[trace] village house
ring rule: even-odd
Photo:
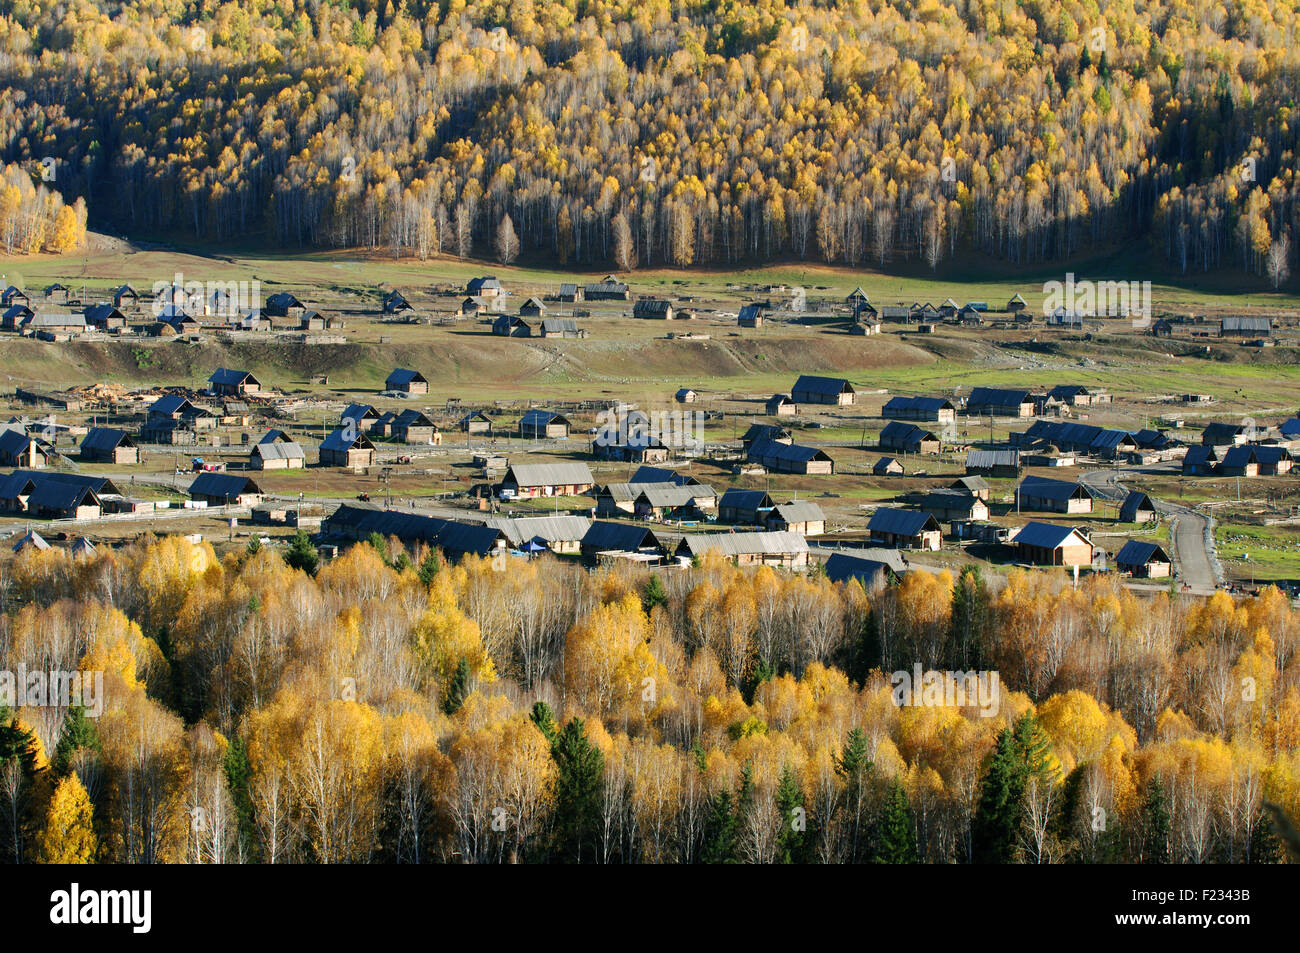
[[[695,403],[698,399],[698,394],[694,389],[683,387],[676,391],[674,398],[677,403]]]
[[[42,310],[36,312],[21,324],[20,332],[45,340],[64,340],[71,336],[85,332],[87,328],[85,313],[74,314],[66,311]]]
[[[582,516],[563,514],[522,517],[491,515],[484,517],[484,525],[498,529],[505,534],[511,548],[531,555],[546,551],[561,554],[576,554],[580,552],[580,544],[590,527],[591,519]]]
[[[588,329],[580,327],[573,318],[546,318],[538,321],[537,330],[539,338],[584,339],[588,337]]]
[[[619,280],[614,275],[607,275],[601,281],[587,284],[580,289],[583,298],[588,301],[600,301],[604,300],[617,301],[626,301],[629,297],[629,289],[627,284]]]
[[[108,331],[125,328],[127,324],[126,316],[116,305],[106,303],[89,306],[85,308],[84,315],[87,326],[100,330]]]
[[[114,306],[120,309],[135,308],[139,308],[139,295],[129,284],[124,284],[115,289],[112,294],[112,302]]]
[[[1272,319],[1265,316],[1251,316],[1239,315],[1237,316],[1224,316],[1220,323],[1219,337],[1266,337],[1272,334]]]
[[[1055,566],[1091,566],[1094,555],[1094,548],[1090,540],[1079,530],[1071,527],[1033,521],[1023,526],[1013,541],[1020,561],[1031,564]]]
[[[935,489],[925,494],[917,503],[920,509],[935,516],[936,520],[943,522],[950,522],[956,520],[986,520],[989,516],[988,506],[982,498],[959,491],[947,489]]]
[[[324,331],[327,326],[327,320],[324,314],[316,310],[307,310],[300,315],[298,329],[304,331]]]
[[[1031,417],[1034,413],[1034,401],[1028,390],[981,387],[974,387],[967,401],[966,410],[967,416],[1022,417]]]
[[[937,552],[941,545],[941,528],[933,515],[927,512],[885,507],[879,507],[872,513],[866,527],[872,541],[898,549],[917,549]]]
[[[589,558],[630,554],[646,562],[659,562],[668,550],[649,527],[633,524],[592,520],[580,543],[580,553]]]
[[[204,472],[199,474],[191,484],[188,491],[191,499],[200,502],[205,502],[210,506],[222,506],[227,505],[250,506],[261,501],[263,496],[262,490],[252,478],[239,474],[215,472]]]
[[[871,469],[874,476],[902,476],[906,472],[903,466],[895,457],[889,456],[885,456],[877,460]]]
[[[1071,514],[1092,513],[1093,496],[1086,486],[1080,483],[1033,476],[1028,476],[1017,487],[1017,502],[1021,510],[1067,513]]]
[[[530,296],[519,307],[518,313],[521,317],[528,318],[539,318],[545,314],[548,309],[541,299],[535,296]]]
[[[718,502],[718,522],[739,525],[757,525],[765,522],[767,515],[775,506],[771,498],[765,491],[733,487],[726,490]]]
[[[1164,548],[1150,541],[1128,540],[1115,556],[1115,566],[1118,571],[1128,573],[1136,578],[1168,578],[1172,572],[1172,562],[1169,555]]]
[[[532,336],[532,325],[517,315],[502,315],[493,320],[491,327],[492,334],[499,336],[524,338]]]
[[[1013,314],[1021,312],[1027,308],[1027,303],[1021,294],[1017,292],[1008,301],[1005,310]]]
[[[378,411],[373,406],[366,404],[352,403],[340,414],[340,424],[346,426],[350,421],[357,432],[369,432],[380,418]]]
[[[288,292],[280,292],[271,295],[267,298],[263,309],[265,313],[273,317],[297,317],[307,310],[307,306],[293,294]]]
[[[847,380],[807,375],[802,375],[797,380],[791,390],[791,398],[798,404],[824,404],[845,406],[854,404],[855,390]]]
[[[661,520],[669,519],[686,520],[700,520],[716,508],[716,497],[712,489],[702,485],[678,485],[666,483],[635,485],[639,490],[633,501],[633,513],[638,519]]]
[[[260,393],[262,389],[260,381],[248,371],[219,368],[208,378],[209,388],[212,394],[219,396],[241,397],[250,394]]]
[[[493,423],[490,417],[479,411],[474,411],[467,414],[458,421],[458,428],[463,432],[471,435],[484,434],[491,434],[493,429]]]
[[[1049,395],[1056,398],[1069,406],[1080,407],[1087,407],[1113,403],[1112,395],[1103,390],[1089,388],[1084,385],[1057,385],[1048,391]]]
[[[286,442],[264,439],[255,445],[250,452],[249,468],[257,470],[302,469],[305,465],[305,452],[297,442]]]
[[[757,443],[768,441],[789,444],[793,443],[792,430],[781,426],[770,424],[752,424],[741,437],[741,445],[746,449]]]
[[[765,308],[759,304],[747,304],[742,307],[738,314],[737,323],[739,327],[748,328],[759,328],[763,324]]]
[[[525,498],[582,495],[593,489],[595,483],[588,465],[583,462],[562,461],[550,463],[513,464],[507,468],[500,484],[502,494],[510,494],[517,498]]]
[[[50,444],[29,434],[18,425],[11,424],[0,427],[0,465],[24,468],[42,468],[48,465],[52,451]]]
[[[1121,506],[1119,518],[1121,522],[1132,523],[1144,523],[1156,520],[1157,513],[1154,503],[1147,494],[1135,490],[1129,492]]]
[[[881,416],[886,419],[931,421],[941,423],[954,423],[956,415],[956,408],[950,400],[940,397],[913,397],[895,396],[885,403]]]
[[[1249,439],[1249,434],[1245,425],[1221,422],[1212,422],[1203,429],[1201,436],[1201,445],[1223,446],[1240,445],[1245,444]]]
[[[8,285],[0,295],[0,306],[7,307],[18,305],[30,306],[31,303],[30,298],[23,290],[14,285]]]
[[[421,373],[412,369],[397,368],[392,371],[385,380],[385,391],[404,393],[410,395],[423,395],[429,393],[429,383],[426,377]]]
[[[79,454],[81,459],[86,462],[107,463],[119,465],[133,465],[139,463],[139,449],[134,440],[124,430],[102,427],[92,427],[80,443]]]
[[[374,465],[376,451],[374,445],[366,433],[353,427],[341,426],[330,433],[320,445],[318,453],[319,465],[327,467],[341,467],[356,470]]]
[[[1200,476],[1213,474],[1217,466],[1220,458],[1220,451],[1226,454],[1228,447],[1219,448],[1212,445],[1199,445],[1189,447],[1183,458],[1181,468],[1182,474],[1186,476]]]
[[[955,480],[949,485],[948,489],[966,493],[986,501],[989,499],[990,486],[982,476],[964,476]]]
[[[860,557],[841,552],[835,552],[830,555],[823,565],[823,573],[830,582],[837,583],[845,583],[856,580],[868,593],[887,585],[897,572],[890,563],[882,560]]]
[[[975,449],[968,452],[965,462],[965,475],[976,475],[986,477],[1015,477],[1019,475],[1021,467],[1019,450],[1011,449]]]
[[[0,315],[0,328],[7,331],[19,331],[35,313],[29,306],[22,304],[16,304],[6,308]]]
[[[675,320],[675,312],[668,300],[655,298],[640,298],[634,304],[633,317],[641,319]]]
[[[437,426],[426,414],[414,409],[407,409],[398,414],[389,426],[388,431],[391,436],[404,443],[441,445],[441,435]]]
[[[824,451],[818,448],[793,444],[787,444],[771,440],[757,441],[748,447],[746,457],[749,462],[757,464],[772,472],[795,473],[814,475],[832,475],[834,471],[833,459]]]
[[[938,454],[941,450],[941,440],[936,433],[897,419],[884,426],[879,438],[879,447],[884,450],[906,453]]]
[[[796,571],[806,568],[808,563],[808,546],[805,537],[795,532],[742,532],[689,534],[683,537],[674,553],[680,559],[694,560],[708,553],[719,553],[737,566],[769,566]]]
[[[583,301],[585,296],[585,291],[584,287],[572,282],[566,282],[560,284],[558,292],[554,299],[563,303],[578,303]]]
[[[479,523],[451,520],[395,510],[390,510],[364,503],[344,503],[322,522],[322,532],[329,537],[363,541],[376,534],[385,539],[392,537],[409,546],[420,543],[440,550],[446,557],[459,559],[469,554],[485,558],[506,554],[508,547],[508,538],[500,528]]]
[[[765,402],[765,410],[768,415],[780,417],[797,415],[798,405],[786,394],[775,394]]]
[[[385,295],[382,302],[382,312],[385,314],[396,314],[408,311],[413,311],[412,307],[404,295],[399,291],[394,289]]]
[[[767,515],[764,524],[769,531],[783,531],[797,533],[806,536],[815,536],[824,534],[826,530],[826,517],[820,506],[814,502],[795,500],[774,507]]]
[[[472,278],[466,286],[466,295],[487,299],[506,297],[506,292],[499,280],[493,275]]]
[[[518,433],[521,438],[538,440],[549,439],[567,439],[570,434],[571,424],[567,418],[556,412],[535,408],[527,411],[521,418],[518,425]]]

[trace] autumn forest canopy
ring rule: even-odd
[[[1100,575],[1073,587],[1058,573],[912,572],[886,587],[735,567],[716,554],[685,570],[590,570],[549,556],[495,572],[492,560],[469,557],[457,564],[376,536],[323,563],[303,533],[284,554],[255,544],[218,558],[211,546],[168,536],[82,557],[28,548],[1,572],[0,670],[103,672],[102,713],[44,705],[0,711],[0,860],[26,862],[877,862],[1276,862],[1284,856],[1268,807],[1300,813],[1300,615],[1275,587],[1247,599],[1139,595]],[[1000,675],[992,706],[925,697],[900,705],[891,674],[917,666],[939,671],[992,670]]]
[[[36,246],[57,247],[75,234],[79,219],[135,237],[307,247],[364,246],[405,254],[492,255],[507,215],[523,256],[540,262],[598,267],[754,263],[790,259],[888,267],[987,256],[1015,265],[1045,263],[1124,242],[1146,242],[1177,272],[1228,268],[1262,276],[1270,257],[1294,257],[1297,57],[1296,10],[1263,0],[1170,0],[1150,4],[997,0],[821,3],[568,0],[564,2],[243,2],[5,2],[0,3],[0,160],[21,166],[75,211],[36,210],[49,223]]]

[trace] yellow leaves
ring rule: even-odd
[[[151,639],[144,637],[138,624],[130,620],[119,610],[92,605],[85,612],[84,620],[89,636],[88,647],[79,664],[80,670],[84,672],[102,671],[116,676],[128,691],[144,690],[144,680],[165,670],[166,662],[157,644]]]
[[[92,807],[88,794],[76,774],[72,774],[60,781],[54,791],[45,818],[44,828],[38,837],[37,856],[39,862],[47,864],[88,864],[94,862],[97,848],[97,840],[92,823]]]
[[[416,654],[429,674],[445,688],[463,658],[468,663],[472,675],[481,682],[491,683],[497,676],[495,664],[484,647],[479,626],[460,609],[448,582],[440,579],[441,572],[430,587],[429,608],[414,628],[412,639]]]
[[[1121,751],[1127,751],[1136,744],[1136,735],[1117,713],[1112,712],[1083,691],[1073,690],[1066,693],[1053,696],[1038,706],[1036,714],[1042,727],[1052,741],[1065,773],[1069,773],[1078,764],[1095,760],[1114,742],[1118,742]]]

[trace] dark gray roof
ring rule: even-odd
[[[765,491],[732,487],[727,489],[719,500],[719,508],[735,508],[745,510],[774,507],[774,503]]]
[[[663,546],[655,535],[648,527],[625,523],[606,521],[593,521],[581,541],[582,547],[602,551],[613,551],[636,552],[642,549],[652,548],[662,550]]]
[[[1031,398],[1027,390],[1019,389],[1008,389],[984,387],[974,387],[968,399],[967,406],[1015,406],[1031,402]]]
[[[1120,508],[1120,520],[1127,522],[1131,522],[1141,508],[1154,510],[1154,505],[1149,496],[1141,491],[1130,491]]]
[[[851,579],[856,579],[865,588],[869,588],[879,583],[887,582],[894,571],[887,563],[872,559],[853,556],[843,553],[834,553],[824,562],[823,571],[825,576],[833,582],[846,582]]]
[[[968,452],[965,463],[966,468],[983,469],[1006,466],[1013,467],[1019,467],[1019,451],[1012,449],[976,449]]]
[[[949,409],[956,410],[953,404],[948,398],[919,396],[912,397],[900,396],[894,396],[884,406],[884,410],[897,412],[908,411],[936,412],[943,409]]]
[[[554,422],[569,425],[568,419],[557,412],[535,408],[525,412],[520,420],[520,426],[537,427],[535,428],[545,427]]]
[[[208,379],[211,384],[216,385],[237,386],[249,381],[258,386],[260,382],[250,373],[241,370],[218,368]]]
[[[1063,544],[1070,536],[1078,531],[1073,527],[1035,521],[1031,521],[1023,526],[1014,539],[1015,544],[1037,547],[1052,550]]]
[[[1029,496],[1052,500],[1066,500],[1077,497],[1081,494],[1091,499],[1092,494],[1085,485],[1077,482],[1060,480],[1035,476],[1026,476],[1019,486],[1019,492],[1021,496]]]
[[[199,474],[191,484],[188,491],[191,496],[205,496],[233,498],[243,494],[260,494],[262,491],[250,477],[238,474],[214,472],[204,472]]]
[[[352,503],[342,505],[324,521],[322,528],[327,533],[342,533],[362,539],[376,532],[382,537],[392,536],[404,541],[422,541],[456,555],[470,554],[485,555],[498,548],[498,541],[508,539],[507,534],[498,527],[444,519],[394,510],[386,510],[376,506]]]
[[[373,449],[373,444],[364,432],[356,431],[352,434],[350,440],[347,432],[348,428],[340,427],[332,431],[320,445],[320,450],[331,451],[345,451],[353,449]]]
[[[881,507],[873,512],[867,524],[867,531],[885,533],[902,536],[915,536],[924,531],[933,531],[941,528],[931,513],[923,511],[908,510],[886,507]]]
[[[804,392],[833,396],[837,396],[843,393],[855,393],[853,386],[845,379],[833,378],[810,375],[801,375],[794,384],[791,393]]]
[[[397,368],[392,371],[385,380],[386,387],[390,388],[406,385],[416,381],[427,383],[426,377],[416,370]]]
[[[87,433],[80,444],[81,450],[98,450],[109,451],[117,449],[119,446],[134,447],[135,443],[125,431],[113,428],[93,427]]]
[[[796,444],[786,444],[768,440],[754,442],[749,449],[749,456],[753,458],[772,459],[803,463],[815,460],[832,460],[826,452],[818,448]]]
[[[1171,561],[1166,551],[1159,545],[1148,541],[1128,540],[1115,556],[1116,565],[1141,566],[1153,561],[1169,563]]]

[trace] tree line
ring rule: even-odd
[[[78,0],[58,5],[0,3],[0,157],[33,171],[53,161],[62,195],[86,200],[93,222],[140,235],[297,247],[360,246],[405,255],[526,255],[548,263],[596,267],[755,263],[788,259],[885,266],[983,258],[1030,266],[1143,238],[1181,272],[1230,268],[1283,281],[1295,257],[1296,10],[1281,4],[1170,0],[1144,5],[933,0],[840,4],[569,0],[510,5],[412,0],[334,4],[287,0],[242,3],[165,0],[143,6]]]

